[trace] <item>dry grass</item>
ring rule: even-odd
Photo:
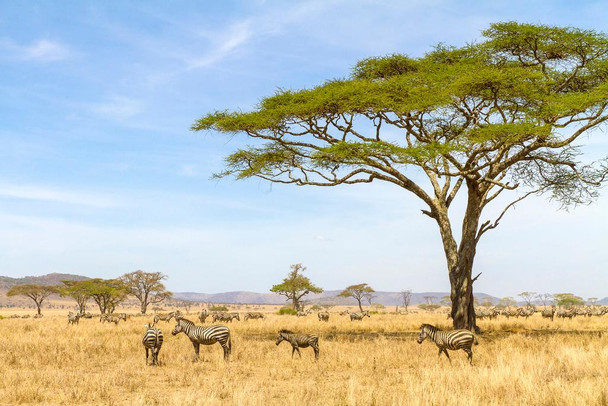
[[[418,345],[415,339],[422,321],[449,327],[444,315],[420,313],[407,315],[380,314],[359,322],[350,322],[347,317],[332,313],[329,323],[319,322],[314,315],[303,318],[270,314],[267,320],[236,321],[230,325],[233,335],[233,354],[230,363],[224,363],[219,345],[201,347],[201,360],[193,362],[193,349],[186,335],[171,336],[172,323],[158,323],[165,334],[165,343],[160,353],[161,367],[145,366],[145,353],[140,341],[148,318],[133,318],[117,326],[99,323],[98,319],[81,320],[79,325],[68,327],[66,313],[47,311],[43,319],[0,319],[0,403],[14,405],[44,404],[129,405],[409,405],[608,405],[608,336],[602,333],[608,325],[608,316],[550,322],[536,315],[529,319],[483,321],[479,324],[488,332],[479,337],[480,345],[474,348],[474,367],[469,367],[464,352],[451,352],[452,364],[444,358],[438,359],[436,347],[428,342]],[[287,342],[275,347],[276,331],[281,328],[320,334],[321,357],[316,363],[311,349],[302,349],[302,359],[291,359],[291,348]]]

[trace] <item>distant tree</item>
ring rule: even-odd
[[[121,280],[117,279],[108,279],[108,280],[98,278],[87,280],[82,282],[88,294],[95,302],[98,306],[102,314],[113,313],[115,309],[127,296],[128,292]]]
[[[160,272],[146,272],[139,270],[134,272],[128,273],[122,276],[121,279],[126,288],[128,293],[138,299],[140,303],[140,308],[141,314],[146,314],[148,305],[160,303],[173,296],[172,293],[168,291],[162,282],[162,281],[168,277]]]
[[[434,301],[438,298],[435,296],[423,296],[423,299],[427,302],[425,303],[429,305],[433,305],[435,304]]]
[[[520,297],[525,301],[527,306],[531,306],[532,305],[532,301],[536,296],[537,298],[537,293],[535,292],[529,292],[525,291],[517,295]]]
[[[589,203],[599,195],[598,189],[607,181],[608,166],[603,158],[594,163],[579,146],[588,135],[605,135],[600,131],[608,120],[607,85],[608,35],[578,28],[502,22],[493,24],[482,32],[483,39],[458,47],[440,44],[423,56],[413,58],[403,55],[366,58],[355,65],[350,77],[328,81],[311,89],[280,90],[274,95],[261,99],[252,112],[221,110],[205,115],[192,125],[194,131],[213,130],[231,138],[242,132],[253,142],[226,157],[226,167],[217,177],[233,176],[240,180],[255,177],[282,184],[328,186],[386,182],[417,198],[423,211],[437,226],[451,286],[453,327],[476,329],[473,298],[474,262],[481,238],[489,231],[498,227],[508,210],[530,196],[545,194],[565,206]],[[496,217],[484,218],[489,213],[496,212]]]
[[[86,308],[86,304],[90,298],[90,293],[85,284],[86,281],[62,280],[64,281],[60,281],[65,285],[59,288],[59,292],[62,297],[66,297],[67,296],[73,298],[76,302],[78,306],[79,312],[81,314],[85,313]]]
[[[480,304],[482,306],[488,308],[494,306],[494,304],[493,300],[489,297],[485,297],[481,299]]]
[[[366,283],[361,283],[363,284],[358,284],[349,286],[345,288],[342,292],[341,292],[336,296],[343,297],[352,297],[357,301],[360,311],[363,312],[362,305],[362,300],[372,294],[375,290]]]
[[[554,298],[552,294],[546,293],[542,293],[544,294],[538,294],[537,297],[541,302],[546,309],[547,305],[547,304],[551,302]]]
[[[409,304],[410,304],[412,293],[411,289],[409,289],[401,291],[401,297],[400,295],[402,305],[405,309],[406,313],[407,312]]]
[[[58,288],[54,286],[50,286],[34,284],[24,284],[13,286],[6,294],[6,296],[10,297],[19,295],[27,297],[34,301],[37,309],[37,314],[41,315],[41,307],[43,302],[51,295],[59,292]]]
[[[595,306],[598,299],[597,297],[590,297],[586,300],[593,306]]]
[[[503,306],[504,307],[508,307],[515,306],[517,303],[517,301],[511,297],[504,297],[499,300],[499,304]]]
[[[573,306],[580,305],[584,305],[584,301],[582,298],[571,293],[557,293],[553,295],[556,301],[558,306],[568,307],[568,308]]]
[[[302,310],[301,305],[302,298],[309,293],[322,293],[323,289],[312,284],[308,277],[303,276],[303,272],[307,269],[301,265],[303,264],[295,264],[290,266],[291,270],[286,278],[284,278],[282,283],[273,286],[270,291],[287,297],[288,300],[292,301],[292,305],[294,310],[298,311]]]
[[[445,295],[447,296],[442,296],[440,300],[440,304],[441,306],[445,306],[450,307],[451,305],[451,299],[450,295]]]

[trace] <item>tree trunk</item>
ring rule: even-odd
[[[361,313],[363,313],[362,305],[361,303],[361,299],[359,298],[355,298],[357,299],[359,308]]]
[[[144,301],[142,301],[141,306],[141,314],[144,315],[146,314],[147,308],[147,303]]]

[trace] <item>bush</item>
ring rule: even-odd
[[[323,309],[320,305],[319,305],[316,304],[311,307],[311,310],[315,311],[319,311]]]
[[[281,315],[297,315],[297,311],[295,309],[288,307],[283,307],[278,310],[278,314]]]
[[[429,311],[433,311],[441,307],[440,305],[434,304],[420,304],[418,307],[421,309]]]
[[[208,309],[211,311],[228,311],[228,308],[226,306],[222,305],[218,306],[212,306]]]

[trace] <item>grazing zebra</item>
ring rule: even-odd
[[[76,314],[70,311],[68,315],[68,325],[71,324],[78,324],[81,316],[81,314]]]
[[[339,313],[342,316],[350,314],[350,311],[347,309]]]
[[[80,316],[82,318],[90,319],[94,317],[93,316],[91,313],[81,313]]]
[[[293,332],[288,330],[283,329],[278,332],[278,334],[276,343],[277,347],[282,341],[286,341],[290,343],[292,347],[292,359],[296,350],[301,358],[301,354],[299,348],[312,347],[315,355],[315,359],[318,359],[319,355],[318,336],[311,334],[297,334]]]
[[[305,317],[309,315],[310,313],[310,311],[298,311],[297,313],[297,317]]]
[[[211,345],[215,343],[220,343],[224,352],[224,359],[228,360],[232,348],[229,328],[222,325],[216,325],[208,327],[197,326],[191,321],[180,316],[176,316],[177,323],[171,334],[176,335],[181,332],[184,332],[189,338],[193,344],[197,360],[199,357],[199,352],[200,344],[207,345]]]
[[[436,327],[428,324],[423,324],[417,341],[420,345],[428,336],[436,344],[439,349],[439,358],[443,352],[451,362],[447,349],[454,350],[461,349],[467,353],[471,366],[473,355],[471,348],[472,344],[478,345],[477,339],[473,333],[468,330],[463,329],[455,330],[443,331]]]
[[[552,310],[544,309],[541,313],[542,317],[545,318],[550,318],[552,322],[553,320],[554,322],[554,318],[556,311],[556,307],[553,305],[551,309]]]
[[[164,338],[161,330],[146,324],[146,331],[142,339],[142,343],[145,348],[146,352],[146,365],[148,365],[149,351],[150,350],[152,354],[152,365],[158,365],[158,355],[162,346]]]
[[[120,320],[121,319],[126,322],[127,320],[127,314],[125,313],[120,313],[113,316],[117,317]]]
[[[318,313],[318,317],[319,321],[323,321],[328,322],[329,320],[329,312],[325,311],[324,312],[320,312]]]
[[[182,314],[178,311],[174,312],[171,312],[166,314],[160,313],[154,315],[154,318],[153,325],[156,325],[158,321],[163,320],[161,321],[170,322],[170,320],[178,315]]]
[[[240,321],[240,317],[238,313],[230,313],[220,312],[222,313],[217,313],[213,315],[213,322],[219,321],[226,322],[232,322],[232,320],[236,318],[236,319]]]
[[[249,312],[245,314],[244,319],[245,321],[249,319],[265,319],[265,315],[259,312]]]
[[[117,325],[119,324],[120,318],[110,315],[106,315],[104,319],[104,321],[111,322],[115,323]]]
[[[370,317],[369,313],[370,312],[366,310],[361,313],[350,313],[350,319],[351,321],[356,320],[362,321],[365,316]]]
[[[206,320],[206,319],[209,315],[209,313],[207,309],[203,309],[199,315],[199,321],[204,324]]]

